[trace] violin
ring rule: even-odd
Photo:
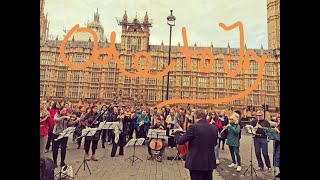
[[[152,150],[157,151],[158,151],[163,147],[163,143],[161,139],[160,139],[157,138],[153,139],[150,141],[149,146]],[[165,129],[161,126],[158,127],[160,128],[155,128],[159,130],[163,130]]]

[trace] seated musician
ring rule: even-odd
[[[155,129],[166,130],[165,125],[164,127],[162,123],[161,122],[161,118],[159,115],[156,120],[156,124],[155,125],[151,127],[151,129]],[[162,155],[165,149],[165,139],[161,139],[162,143],[162,148],[161,148],[159,153],[156,159],[159,162],[163,161],[162,160]],[[149,161],[152,157],[151,149],[150,145],[152,141],[153,140],[156,138],[151,138],[151,139],[148,143],[147,145],[148,149],[148,159]]]

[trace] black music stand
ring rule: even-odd
[[[251,155],[250,164],[248,168],[246,170],[243,175],[245,175],[248,170],[250,173],[250,175],[252,178],[253,180],[253,172],[255,173],[256,177],[258,177],[255,169],[253,166],[252,161],[252,156],[253,142],[255,135],[255,131],[256,131],[252,125],[246,125],[245,127],[246,133],[250,134],[252,135],[251,148]],[[250,171],[249,170],[250,168]]]
[[[175,138],[176,148],[177,146],[176,150],[177,148],[177,153],[176,154],[172,160],[170,164],[172,165],[174,161],[175,160],[179,161],[179,159],[183,161],[181,162],[184,162],[184,160],[181,156],[178,150],[177,142],[177,138]],[[177,131],[181,134],[181,133],[185,133],[186,132],[180,131],[181,132]]]
[[[97,129],[98,128],[86,128],[88,129],[83,129],[82,131],[82,135],[79,137],[78,138],[90,136],[92,136],[96,133]],[[91,176],[91,172],[86,159],[85,157],[85,153],[84,152],[84,156],[82,164],[80,166],[76,172],[75,175],[77,175],[77,174],[83,164],[84,166],[84,172],[85,170],[86,165],[88,169]]]
[[[129,140],[129,141],[126,145],[125,147],[132,146],[133,146],[134,149],[133,154],[133,155],[126,159],[125,158],[125,162],[126,160],[130,160],[132,163],[132,167],[133,165],[133,163],[138,160],[142,161],[144,161],[136,156],[135,155],[135,146],[138,145],[142,145],[145,140],[144,138],[139,138],[137,139],[133,139]]]
[[[73,131],[74,133],[75,127],[69,127],[66,129],[62,131],[64,132],[61,132],[59,136],[55,139],[53,140],[56,141],[65,137],[69,137],[70,136]],[[71,178],[74,179],[74,178],[64,173],[61,172],[63,171],[61,171],[63,167],[61,167],[59,173],[55,174],[56,179],[61,180],[59,179],[63,179],[67,177],[67,178]],[[63,173],[63,178],[62,176]]]
[[[147,137],[149,137],[150,141],[153,139],[164,139],[166,135],[166,130],[165,130],[149,129]],[[151,160],[152,158],[152,163],[150,164],[153,164],[153,161],[156,155],[154,155],[156,154],[152,155]],[[161,162],[163,162],[162,160]]]
[[[115,129],[113,128],[119,124],[119,122],[111,122],[103,121],[105,122],[100,122],[98,129],[98,130],[107,129]],[[105,152],[104,155],[100,161],[99,161],[98,166],[99,168],[100,163],[107,157],[106,153],[107,155],[107,148],[105,148]]]

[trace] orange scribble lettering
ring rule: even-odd
[[[147,51],[138,52],[135,56],[134,61],[134,65],[138,73],[131,73],[126,71],[119,58],[119,54],[115,47],[116,34],[113,30],[110,36],[110,48],[106,47],[98,50],[98,38],[96,33],[91,28],[80,28],[78,24],[77,24],[68,32],[61,44],[60,49],[60,54],[63,61],[69,68],[76,70],[82,70],[94,63],[101,65],[108,63],[113,56],[119,68],[120,72],[126,76],[134,78],[136,77],[143,76],[151,78],[161,78],[166,75],[176,65],[176,61],[173,59],[167,68],[158,74],[152,74],[148,73],[152,66],[153,59]],[[228,62],[230,59],[230,55],[225,55],[223,62],[224,67],[226,71],[231,77],[235,77],[242,69],[245,70],[249,69],[250,56],[253,56],[255,60],[259,65],[259,69],[256,81],[247,89],[245,91],[231,97],[216,99],[206,99],[208,100],[198,99],[187,100],[185,99],[173,99],[159,103],[156,107],[160,108],[169,104],[213,104],[233,101],[247,95],[256,88],[260,81],[261,81],[265,63],[267,57],[264,53],[260,59],[253,50],[247,50],[244,56],[244,37],[243,24],[239,21],[227,27],[224,23],[219,23],[219,26],[228,31],[239,27],[240,37],[240,54],[236,70],[232,71],[228,66]],[[87,32],[92,34],[94,41],[92,53],[89,59],[83,65],[76,65],[71,63],[65,56],[65,46],[69,38],[75,31],[80,32]],[[185,26],[182,29],[182,35],[184,46],[178,49],[185,55],[187,64],[187,70],[192,70],[191,55],[195,54],[196,55],[200,54],[201,58],[199,68],[201,72],[210,72],[214,64],[214,55],[210,49],[206,48],[199,50],[189,50],[187,36]],[[142,56],[148,61],[148,65],[143,70],[137,63]],[[104,53],[108,54],[103,60],[99,61],[98,56]],[[210,59],[210,61],[207,67],[204,67],[207,54]]]

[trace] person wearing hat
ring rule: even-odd
[[[239,151],[240,141],[239,137],[240,129],[240,125],[238,124],[239,120],[239,114],[235,113],[231,115],[229,119],[229,124],[225,127],[227,127],[227,141],[226,143],[229,147],[230,152],[232,160],[232,164],[231,164],[227,167],[234,167],[239,173],[241,170],[241,160]],[[236,155],[236,159],[235,157]]]
[[[263,112],[259,110],[256,115],[257,117],[258,118],[252,121],[251,120],[251,125],[256,128],[256,133],[254,137],[254,142],[255,152],[259,167],[258,171],[263,171],[264,169],[264,165],[261,156],[261,149],[265,162],[265,163],[268,169],[268,171],[271,171],[270,159],[268,153],[268,143],[267,136],[262,128],[263,127],[271,128],[270,127],[270,123],[263,118]]]

